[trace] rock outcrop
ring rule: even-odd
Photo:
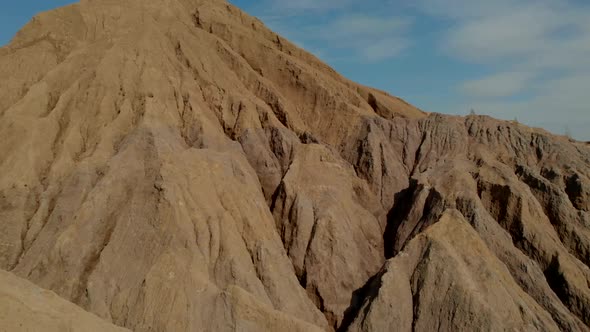
[[[136,331],[305,331],[322,330],[379,331],[393,327],[400,330],[550,330],[589,331],[590,319],[590,146],[526,126],[481,116],[460,117],[426,113],[386,93],[352,82],[223,0],[84,0],[76,4],[36,16],[0,54],[0,268],[53,292],[110,323]]]
[[[94,315],[84,311],[75,305],[66,301],[50,291],[42,289],[31,283],[4,271],[0,271],[0,330],[5,331],[36,331],[59,332],[65,331],[80,332],[93,331],[116,332],[124,332],[129,330],[115,326],[104,321]]]

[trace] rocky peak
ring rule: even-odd
[[[23,289],[46,288],[107,322],[137,331],[264,330],[320,330],[379,331],[395,325],[402,330],[551,330],[588,331],[590,323],[590,146],[523,125],[482,116],[460,117],[426,113],[389,94],[347,80],[313,56],[266,28],[261,22],[223,1],[192,1],[184,0],[134,1],[88,0],[35,17],[0,54],[0,268],[29,281]]]

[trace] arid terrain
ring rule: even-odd
[[[384,331],[590,331],[590,145],[519,124],[476,115],[462,117],[426,113],[389,94],[347,80],[312,55],[267,29],[261,22],[222,0],[83,0],[78,4],[37,15],[0,53],[0,331]]]

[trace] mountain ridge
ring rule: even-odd
[[[404,330],[511,329],[588,331],[590,315],[590,150],[587,145],[522,125],[481,116],[458,117],[424,112],[396,97],[349,81],[308,53],[267,29],[262,23],[224,1],[163,0],[147,4],[138,0],[88,0],[36,16],[0,53],[0,175],[0,267],[55,293],[113,324],[139,331],[246,330],[329,330],[374,331],[397,325]],[[442,299],[437,296],[439,285],[433,272],[448,291]],[[483,254],[474,257],[470,245]]]

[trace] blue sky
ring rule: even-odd
[[[590,2],[583,0],[373,0],[358,1],[351,0],[231,0],[235,5],[260,18],[274,30],[315,54],[346,76],[358,82],[389,91],[427,111],[466,115],[472,107],[478,113],[511,120],[516,118],[523,123],[548,129],[560,135],[568,131],[577,139],[590,140]],[[4,44],[34,13],[71,2],[63,0],[22,0],[3,6],[0,16],[0,44]]]
[[[4,0],[0,0],[0,45],[7,44],[18,30],[30,20],[36,13],[52,9],[76,2],[71,0],[20,0],[16,1]]]

